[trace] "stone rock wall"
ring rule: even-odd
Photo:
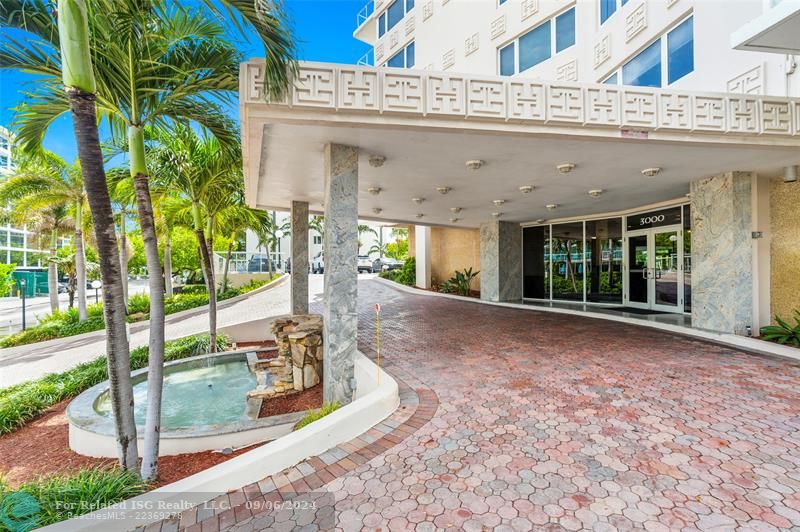
[[[248,394],[248,397],[269,398],[303,391],[319,384],[323,374],[323,320],[320,315],[308,314],[273,320],[271,327],[277,346],[277,358],[259,362],[257,373],[259,387]],[[269,372],[271,379],[258,378],[258,370]]]

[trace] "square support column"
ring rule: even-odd
[[[415,243],[416,279],[415,285],[420,288],[427,289],[431,288],[431,228],[427,226],[416,225],[414,229]]]
[[[522,230],[519,224],[510,222],[492,221],[481,224],[480,229],[481,294],[481,299],[489,301],[516,301],[522,299]]]
[[[325,230],[323,246],[324,254],[324,350],[323,388],[324,402],[338,401],[342,405],[351,402],[354,392],[354,359],[357,348],[357,292],[358,216],[358,149],[354,147],[328,143],[324,148],[325,168]]]
[[[308,314],[308,278],[309,256],[308,246],[309,216],[309,202],[293,201],[291,209],[291,230],[292,234],[291,245],[291,310],[293,315]]]
[[[692,268],[691,275],[692,297],[692,326],[698,328],[746,335],[747,327],[751,327],[754,335],[758,333],[754,328],[754,264],[752,235],[753,227],[753,188],[754,174],[746,172],[731,172],[691,183],[692,247]]]

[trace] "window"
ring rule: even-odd
[[[621,82],[626,85],[653,87],[661,87],[671,84],[694,71],[693,18],[690,16],[664,35],[660,37],[632,59],[623,65],[622,70],[611,74],[603,83],[614,84]]]
[[[8,157],[4,155],[0,155],[0,167],[7,167],[8,165]]]
[[[574,8],[556,17],[556,53],[560,52],[574,45],[575,43],[575,11]]]
[[[322,245],[322,237],[318,235],[314,235],[316,236],[313,236],[313,243],[316,245]]]
[[[378,37],[382,37],[387,32],[400,22],[406,14],[410,12],[414,7],[415,0],[396,0],[389,5],[389,6],[378,18]]]
[[[415,61],[415,44],[413,41],[404,48],[388,59],[386,66],[398,68],[413,68]]]
[[[533,67],[575,44],[575,7],[543,23],[524,34],[514,41],[499,49],[499,74],[505,76],[510,76]]]
[[[600,0],[600,20],[601,24],[603,23],[617,11],[621,6],[626,4],[628,0]]]
[[[661,54],[660,39],[652,44],[626,64],[623,67],[622,72],[623,84],[636,86],[661,87]]]
[[[13,232],[13,230],[10,234],[10,247],[17,248],[24,248],[24,237],[23,233]]]
[[[694,68],[693,39],[693,18],[689,17],[674,29],[667,34],[667,51],[668,59],[667,63],[668,73],[668,83],[672,83],[692,72]]]

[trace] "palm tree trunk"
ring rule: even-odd
[[[145,426],[141,471],[142,479],[151,481],[156,479],[158,472],[158,464],[163,376],[165,332],[164,307],[164,279],[162,275],[152,203],[144,155],[144,139],[141,126],[130,126],[129,133],[130,159],[137,205],[149,277],[150,305],[150,328],[148,370],[148,402]]]
[[[231,259],[233,246],[233,238],[235,238],[235,234],[231,237],[231,242],[229,243],[225,260],[223,272],[223,279],[222,284],[220,288],[220,292],[224,291],[227,287],[228,279],[229,267]]]
[[[211,353],[216,352],[217,335],[216,328],[217,324],[216,307],[217,300],[216,295],[216,289],[214,277],[214,270],[209,250],[209,246],[204,234],[201,218],[200,207],[195,203],[192,210],[195,231],[201,256],[200,261],[209,299],[209,326],[210,348]]]
[[[171,237],[169,229],[167,229],[164,235],[164,256],[163,260],[164,268],[165,297],[169,298],[173,297],[172,273],[171,250]]]
[[[78,312],[80,321],[84,321],[88,318],[86,296],[86,267],[85,250],[82,229],[82,205],[76,204],[75,228],[75,260],[77,284]]]
[[[48,287],[51,310],[51,314],[57,312],[59,309],[57,267],[55,260],[57,256],[57,235],[56,231],[53,231],[51,236],[50,257],[48,264]]]
[[[125,469],[136,469],[138,456],[136,430],[133,412],[133,396],[130,369],[129,346],[126,334],[126,311],[123,297],[119,257],[112,209],[105,176],[97,126],[94,94],[88,93],[76,88],[69,88],[68,93],[84,183],[90,209],[93,218],[104,294],[104,314],[106,323],[107,355],[111,402],[117,440],[119,463]],[[59,5],[59,26],[62,27],[65,11],[75,9],[68,0],[60,0]],[[85,278],[78,277],[78,289],[85,310]],[[66,37],[63,29],[61,33],[62,42]],[[79,240],[82,249],[82,236]]]
[[[123,295],[126,307],[127,309],[129,296],[128,291],[128,264],[127,245],[126,216],[126,212],[124,209],[120,214],[120,260],[122,276]]]

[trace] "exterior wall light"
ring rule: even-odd
[[[382,210],[381,208],[377,207],[376,207],[372,209],[372,212],[377,215],[381,214]]]
[[[477,160],[469,160],[465,163],[467,168],[471,170],[477,170],[481,168],[485,163],[484,161],[475,159]]]
[[[454,214],[459,214],[462,210],[462,208],[460,207],[453,207],[449,210]]]
[[[589,190],[588,193],[591,197],[596,198],[600,196],[600,195],[604,193],[604,189],[592,189],[594,190]]]
[[[657,175],[661,172],[661,168],[659,167],[653,167],[651,168],[647,168],[642,170],[641,172],[644,176],[649,177],[653,177]]]
[[[368,187],[368,192],[372,195],[378,195],[383,190],[379,187],[370,187],[369,189]]]
[[[451,187],[444,186],[442,187],[437,187],[436,189],[438,193],[443,194],[443,195],[448,193],[452,190]]]
[[[424,202],[425,200],[424,198],[418,197],[414,197],[413,199],[412,197],[412,202],[418,205]]]
[[[789,166],[785,168],[784,178],[784,182],[788,183],[797,181],[797,176],[798,166],[794,165],[795,166]]]
[[[557,204],[547,204],[546,207],[549,210],[554,210],[560,206]]]
[[[559,172],[560,173],[565,174],[569,173],[574,169],[576,165],[573,163],[562,163],[564,164],[560,164],[556,167]]]
[[[378,168],[383,166],[386,160],[386,157],[379,155],[370,155],[369,158],[369,165],[375,168]]]
[[[507,202],[505,201],[507,200],[499,199],[497,199],[492,201],[495,206],[500,206]]]
[[[526,185],[527,186],[523,186],[519,187],[520,192],[524,194],[527,194],[533,191],[534,190],[534,186]]]

